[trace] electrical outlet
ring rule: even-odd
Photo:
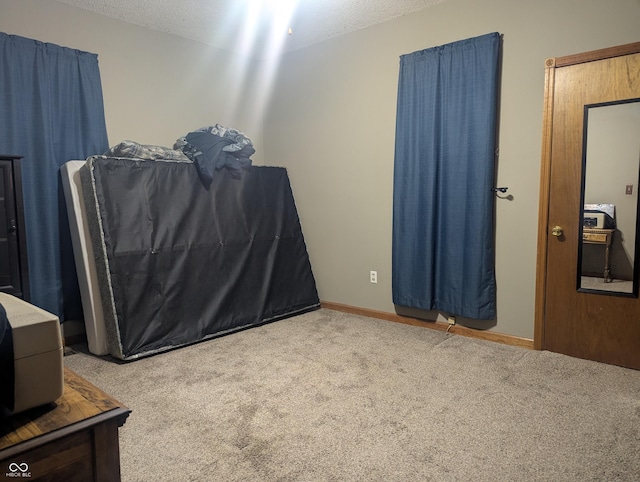
[[[376,284],[377,282],[377,271],[370,271],[370,282]]]
[[[456,321],[455,316],[450,315],[447,320],[449,325],[455,325],[456,323]]]

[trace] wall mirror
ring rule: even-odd
[[[638,193],[640,174],[640,99],[629,99],[623,101],[586,105],[584,109],[583,159],[582,178],[582,211],[578,263],[578,290],[618,296],[638,296],[640,256],[640,236],[638,218]]]

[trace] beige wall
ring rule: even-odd
[[[263,130],[255,95],[265,90],[248,85],[239,103],[233,100],[239,74],[236,56],[195,43],[102,17],[47,0],[0,0],[0,31],[94,52],[99,55],[110,144],[126,139],[166,146],[191,129],[218,122],[244,130],[256,143],[255,162],[288,167],[321,299],[393,313],[391,297],[391,233],[393,160],[398,57],[406,53],[494,31],[504,34],[504,50],[498,184],[508,186],[513,200],[496,200],[498,319],[493,331],[532,338],[544,64],[545,59],[639,40],[640,4],[638,0],[548,0],[523,2],[511,0],[451,0],[439,6],[285,55]],[[369,270],[378,270],[378,285],[369,284]]]
[[[143,143],[172,146],[177,138],[197,128],[218,123],[244,131],[256,145],[255,163],[261,163],[263,154],[262,141],[262,120],[256,117],[250,86],[240,86],[236,55],[198,43],[128,24],[49,0],[0,0],[0,31],[91,52],[98,54],[104,96],[105,114],[110,146],[127,139]]]
[[[537,220],[545,58],[561,56],[640,40],[640,3],[636,0],[552,0],[532,1],[496,0],[450,0],[438,6],[286,55],[264,130],[266,162],[285,165],[289,171],[321,299],[393,313],[391,293],[391,246],[394,133],[399,55],[495,31],[504,34],[498,186],[508,186],[513,200],[496,199],[496,220],[497,322],[492,331],[533,338]],[[369,270],[378,270],[378,285],[369,283]]]

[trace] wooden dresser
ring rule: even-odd
[[[120,481],[120,463],[118,430],[125,422],[130,412],[126,407],[70,370],[65,369],[65,383],[63,396],[54,403],[0,420],[0,480],[26,480],[78,482],[99,481]]]
[[[27,256],[26,233],[23,202],[21,161],[22,157],[13,155],[6,155],[0,154],[0,261],[0,291],[9,293],[28,302],[30,297]]]

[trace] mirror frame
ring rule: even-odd
[[[632,98],[613,101],[584,105],[583,124],[582,153],[581,180],[580,203],[580,218],[578,222],[578,250],[577,269],[576,290],[579,292],[612,296],[629,297],[638,298],[640,283],[640,263],[639,259],[640,255],[640,191],[638,194],[638,199],[636,205],[636,226],[633,267],[632,271],[633,275],[633,283],[632,292],[628,292],[601,290],[581,287],[583,247],[583,223],[586,178],[587,156],[588,115],[590,108],[603,107],[613,105],[618,105],[632,103],[640,103],[640,98]],[[637,189],[640,190],[640,159],[639,157],[638,180]]]

